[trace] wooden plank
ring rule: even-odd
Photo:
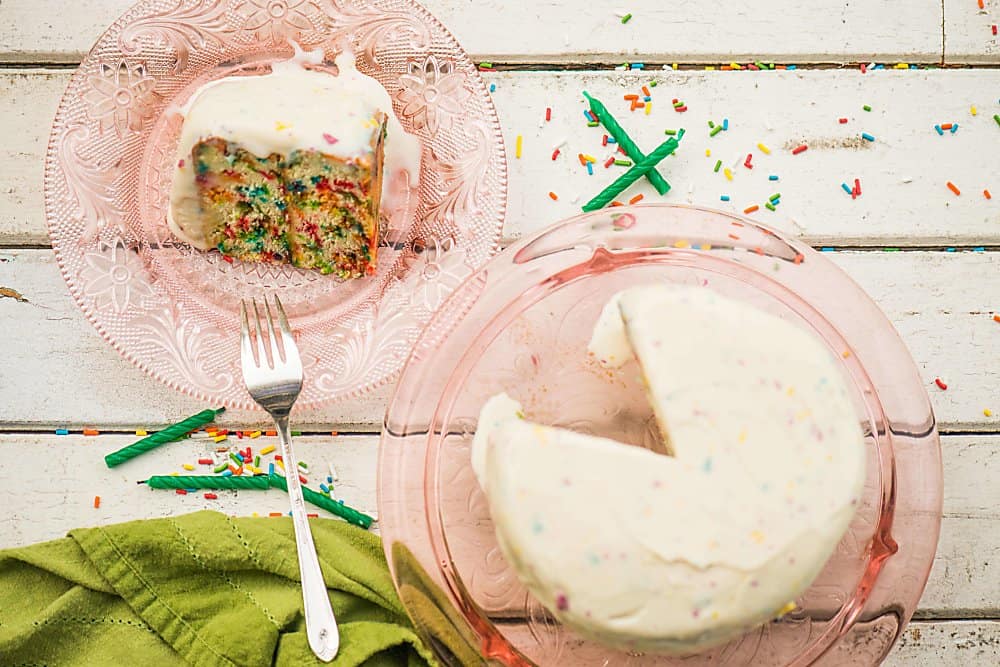
[[[696,203],[738,212],[755,203],[761,208],[753,217],[817,244],[938,245],[994,243],[1000,233],[1000,198],[988,201],[982,193],[1000,173],[1000,151],[981,151],[979,141],[996,146],[1000,133],[989,112],[969,117],[968,105],[976,100],[984,110],[994,108],[990,95],[1000,81],[1000,72],[992,71],[835,71],[797,72],[672,72],[658,78],[651,115],[629,111],[622,94],[637,93],[650,76],[627,73],[505,73],[492,77],[508,147],[523,135],[522,159],[510,159],[509,235],[535,230],[538,219],[555,220],[571,214],[621,172],[622,167],[603,168],[608,151],[600,146],[601,130],[582,127],[582,89],[602,99],[641,146],[653,147],[664,139],[663,129],[684,127],[688,130],[678,154],[662,162],[661,171],[674,186],[664,201]],[[619,197],[622,202],[642,193],[646,202],[661,200],[644,180]],[[961,123],[958,133],[941,137],[932,129],[946,117]],[[589,178],[576,157],[581,152],[596,156],[595,176]],[[860,178],[863,195],[855,200],[840,187]],[[721,122],[728,117],[730,130],[710,137],[707,121]],[[783,195],[776,212],[765,211],[764,203],[774,191]],[[570,140],[555,163],[550,158],[554,147],[567,136]],[[674,98],[683,99],[690,111],[676,114],[670,102]],[[553,107],[554,121],[540,124],[545,107]],[[964,194],[957,198],[945,185],[952,180]],[[753,153],[753,170],[742,166],[748,154]],[[796,156],[790,150],[804,143],[809,149]],[[730,183],[722,172],[730,166],[735,178]],[[861,139],[861,132],[875,137],[874,143]],[[766,155],[757,145],[762,142],[772,153]],[[712,170],[718,159],[723,163],[719,173]],[[549,199],[549,190],[559,195],[559,202]],[[724,193],[732,198],[728,204],[719,200]]]
[[[945,12],[945,60],[949,63],[966,63],[995,64],[1000,62],[1000,37],[993,33],[992,27],[1000,23],[1000,0],[984,0],[982,10],[976,0],[947,0],[943,3]]]
[[[71,298],[50,251],[0,251],[0,285],[14,288],[30,301],[26,304],[7,297],[0,300],[0,335],[0,348],[12,351],[0,361],[0,405],[4,405],[0,422],[8,427],[48,427],[64,426],[132,429],[167,424],[206,408],[204,404],[162,385],[117,354],[86,321]],[[317,411],[296,409],[294,416],[298,430],[373,430],[380,422],[393,387],[386,386],[358,400],[334,404]],[[267,418],[263,412],[247,412],[227,410],[225,423],[266,424]]]
[[[1000,325],[991,318],[1000,308],[995,302],[1000,292],[1000,253],[837,253],[831,256],[876,302],[894,325],[916,361],[928,391],[941,429],[1000,431],[1000,414],[997,388],[1000,384]],[[935,378],[941,378],[949,388],[944,392],[934,384]],[[983,410],[991,410],[992,416],[986,417]]]
[[[883,663],[883,667],[986,667],[1000,664],[1000,621],[972,621],[960,620],[944,622],[923,621],[910,624],[891,653]]]
[[[759,59],[781,62],[837,62],[862,60],[938,62],[941,55],[942,29],[942,3],[938,0],[890,0],[862,5],[841,0],[819,0],[808,3],[793,3],[770,0],[750,4],[737,0],[718,0],[710,5],[694,0],[665,3],[658,0],[633,0],[620,6],[634,17],[623,26],[614,5],[595,3],[566,3],[559,0],[480,0],[472,5],[466,0],[425,0],[422,4],[445,24],[476,61],[517,62],[617,62],[639,56],[650,61],[724,62]],[[78,62],[109,24],[133,4],[131,0],[79,0],[69,4],[56,0],[6,0],[0,28],[0,58],[9,62]]]
[[[8,71],[0,75],[0,117],[11,131],[0,147],[0,161],[10,166],[0,168],[0,245],[27,244],[48,244],[48,239],[44,210],[43,173],[49,130],[64,89],[69,79],[69,73],[64,71]]]
[[[105,467],[102,456],[135,440],[127,435],[71,436],[0,434],[0,497],[7,512],[9,529],[0,534],[0,549],[61,537],[71,528],[174,515],[205,508],[241,515],[287,510],[287,496],[277,491],[218,492],[218,500],[205,500],[201,492],[180,496],[170,491],[155,491],[134,483],[153,474],[188,473],[180,467],[214,451],[216,445],[209,440],[190,440],[165,446],[112,470]],[[1000,608],[1000,563],[994,556],[1000,548],[1000,516],[996,511],[1000,491],[991,487],[991,469],[1000,459],[1000,436],[946,436],[943,441],[945,503],[938,553],[917,615],[922,618],[961,616],[995,618]],[[314,484],[325,479],[331,461],[339,473],[334,496],[373,516],[376,512],[376,474],[377,436],[305,437],[295,439],[296,454],[309,465]],[[265,437],[241,441],[257,450],[277,439]],[[101,495],[101,507],[93,509],[94,495]],[[968,489],[979,489],[983,494],[974,498]]]
[[[48,436],[0,435],[0,454],[5,462],[0,471],[0,478],[4,483],[0,495],[7,504],[6,528],[0,535],[0,548],[22,545],[61,537],[72,528],[175,515],[203,509],[213,509],[230,514],[249,515],[255,512],[265,516],[270,512],[288,512],[288,495],[279,490],[217,492],[218,500],[206,500],[201,492],[181,496],[170,490],[155,490],[135,483],[154,474],[212,474],[210,467],[195,464],[199,456],[210,456],[217,446],[212,440],[189,440],[162,447],[111,470],[104,463],[103,456],[137,440],[134,436],[119,435],[81,436]],[[298,437],[294,442],[297,457],[310,465],[312,486],[318,490],[318,482],[325,482],[330,462],[335,464],[339,477],[334,496],[351,506],[374,517],[377,511],[375,494],[377,439],[373,436],[342,436],[338,437]],[[238,441],[241,446],[248,444],[256,451],[268,444],[277,445],[277,437]],[[333,516],[326,511],[308,506],[323,517]],[[197,466],[194,473],[180,467],[185,463]],[[94,496],[101,496],[100,508],[93,508]]]
[[[168,423],[204,407],[160,384],[126,362],[96,334],[71,299],[49,250],[8,250],[0,253],[0,284],[22,293],[29,303],[0,298],[0,321],[18,324],[0,327],[0,403],[6,428],[41,428],[96,426],[100,428],[133,428]],[[942,429],[997,431],[1000,411],[996,392],[1000,351],[1000,326],[990,318],[1000,286],[1000,253],[943,253],[914,251],[895,253],[869,252],[837,252],[830,256],[871,294],[900,332],[921,369]],[[391,387],[363,399],[296,415],[303,430],[369,430],[380,423]],[[234,423],[259,417],[227,412],[227,422]],[[942,377],[950,387],[944,392],[933,386],[934,377]],[[994,417],[984,417],[983,408],[991,408]]]
[[[1000,462],[1000,436],[943,436],[942,441],[944,494],[942,528],[936,555],[928,583],[920,602],[919,618],[985,617],[996,618],[1000,609],[1000,559],[995,558],[1000,549],[1000,486],[991,481]]]
[[[494,97],[505,132],[510,166],[507,237],[512,239],[579,212],[581,204],[613,180],[623,168],[597,166],[591,178],[576,159],[579,152],[595,155],[602,164],[610,151],[601,146],[602,131],[583,125],[582,89],[603,99],[641,146],[654,146],[664,139],[664,128],[688,128],[679,156],[666,159],[662,171],[674,187],[662,201],[699,203],[737,212],[779,190],[785,196],[774,214],[762,208],[754,217],[818,245],[874,245],[907,246],[1000,244],[1000,194],[988,201],[982,194],[984,187],[1000,193],[1000,151],[982,149],[1000,140],[1000,131],[991,118],[995,100],[988,97],[1000,82],[999,71],[883,71],[861,75],[857,70],[789,72],[725,72],[683,71],[659,74],[651,115],[629,114],[622,96],[653,79],[651,74],[602,72],[489,72],[486,80],[497,85]],[[53,114],[70,72],[48,70],[0,71],[0,116],[8,121],[7,139],[0,148],[0,245],[48,244],[43,210],[42,169],[25,167],[42,163],[49,129],[47,121]],[[644,195],[647,202],[662,199],[643,181],[622,196]],[[961,122],[959,132],[938,137],[932,126],[945,120]],[[843,182],[853,185],[853,178],[860,178],[864,193],[855,201],[840,188]],[[730,130],[709,138],[707,120],[719,121],[730,119]],[[717,159],[734,166],[735,181],[712,169]],[[684,99],[690,111],[678,114],[669,102],[675,95]],[[554,146],[567,138],[558,161],[550,160]],[[514,157],[516,136],[523,135],[522,159]],[[811,148],[794,157],[788,149],[804,142]],[[741,166],[748,152],[754,154],[754,170]],[[954,181],[963,193],[957,198],[945,185]],[[546,106],[553,109],[552,122],[542,123]],[[968,116],[971,102],[981,109],[977,117]],[[862,131],[875,136],[874,143],[859,138]],[[758,142],[770,148],[771,155],[762,154]],[[723,193],[732,197],[728,204],[718,200]]]

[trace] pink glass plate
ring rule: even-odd
[[[379,463],[379,507],[384,544],[398,590],[411,615],[446,664],[465,664],[477,653],[503,665],[875,665],[886,655],[914,611],[931,566],[939,528],[942,494],[940,451],[933,413],[916,367],[894,329],[865,293],[827,258],[748,219],[705,209],[669,206],[640,206],[581,215],[513,245],[466,281],[432,319],[406,365],[385,421]],[[504,390],[523,402],[529,418],[650,448],[658,442],[651,410],[629,366],[610,374],[585,353],[587,341],[604,302],[619,289],[652,281],[702,286],[750,303],[816,333],[842,363],[869,447],[868,477],[861,508],[826,567],[790,613],[722,647],[682,659],[635,652],[622,654],[580,637],[560,624],[524,590],[498,549],[487,504],[470,468],[469,447],[480,407],[489,396]]]
[[[68,287],[87,317],[118,351],[156,378],[201,400],[242,408],[254,407],[243,387],[239,370],[238,317],[239,298],[267,293],[279,293],[293,322],[306,371],[300,407],[360,394],[395,377],[429,316],[460,283],[496,251],[506,203],[506,166],[502,138],[492,102],[475,67],[447,30],[421,7],[410,0],[148,0],[137,4],[107,30],[73,76],[59,106],[50,137],[45,174],[46,213],[53,246]],[[272,62],[292,56],[292,42],[325,52],[323,68],[334,71],[333,58],[346,47],[356,54],[358,69],[382,82],[404,127],[422,141],[420,189],[396,210],[383,211],[384,237],[375,276],[349,282],[290,267],[228,263],[217,253],[197,252],[173,237],[166,224],[166,206],[180,124],[171,109],[184,103],[203,83],[228,75],[266,72]]]

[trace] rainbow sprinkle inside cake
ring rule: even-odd
[[[384,177],[407,178],[410,189],[415,186],[419,172],[419,142],[404,131],[391,111],[389,96],[379,82],[356,71],[349,53],[337,57],[338,76],[305,68],[301,56],[321,59],[321,52],[312,52],[275,65],[268,75],[228,77],[208,84],[196,92],[185,108],[172,191],[168,223],[176,236],[198,249],[219,251],[225,257],[246,262],[283,263],[348,279],[373,274],[376,267]]]

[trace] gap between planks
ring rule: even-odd
[[[587,71],[622,72],[625,61],[618,63],[603,61],[576,61],[570,62],[548,61],[490,61],[483,59],[474,63],[489,62],[491,66],[478,70],[483,74],[494,72],[576,72]],[[762,61],[732,61],[677,62],[642,60],[642,69],[629,71],[640,71],[647,74],[667,74],[673,71],[727,71],[719,69],[735,62],[745,68],[748,64]],[[0,59],[0,72],[39,69],[73,71],[79,66],[79,62],[43,61],[5,62]],[[847,71],[858,71],[862,65],[867,67],[874,61],[869,59],[862,61],[808,62],[788,63],[794,65],[794,71],[830,70]],[[973,62],[943,63],[912,61],[904,64],[916,65],[918,70],[1000,70],[1000,63],[979,63]],[[893,69],[897,63],[877,61],[889,69]],[[779,71],[786,66],[782,63],[775,63],[774,71]]]

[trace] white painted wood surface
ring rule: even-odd
[[[813,70],[789,72],[487,72],[486,79],[497,86],[494,98],[512,158],[517,135],[523,136],[522,159],[511,159],[507,238],[517,237],[579,212],[581,205],[617,177],[623,168],[598,165],[591,178],[576,158],[579,153],[593,154],[602,164],[611,151],[601,146],[601,129],[585,127],[581,90],[601,98],[641,146],[653,147],[665,139],[664,128],[687,128],[678,156],[666,159],[661,170],[674,188],[662,199],[643,180],[631,187],[622,198],[643,194],[647,201],[698,202],[737,212],[756,202],[762,209],[754,217],[818,245],[870,244],[895,246],[1000,245],[1000,130],[991,115],[1000,111],[1000,74],[997,70],[879,71],[862,75],[859,71]],[[7,138],[0,147],[0,245],[49,243],[44,218],[41,167],[48,136],[48,119],[52,116],[71,73],[51,70],[0,71],[0,117],[6,118]],[[650,116],[630,111],[622,95],[637,92],[652,79],[658,80]],[[776,212],[768,212],[761,204],[776,190],[785,194]],[[933,126],[950,120],[959,123],[959,132],[939,137]],[[731,129],[709,138],[708,119],[720,123],[728,117]],[[861,179],[863,195],[855,201],[840,188]],[[713,168],[718,158],[735,173],[732,183]],[[675,96],[684,100],[690,111],[676,114],[670,102]],[[795,156],[789,149],[804,142],[811,148]],[[567,139],[556,162],[550,160],[554,147]],[[945,185],[952,180],[963,192],[958,198]],[[752,170],[741,166],[748,152],[754,155]],[[542,122],[547,106],[553,110],[552,122]],[[981,192],[988,187],[997,195],[988,201]],[[861,139],[863,131],[875,137],[874,143]],[[762,143],[772,151],[766,156],[756,144]],[[729,194],[731,202],[720,202],[721,194]],[[979,115],[969,115],[974,103]]]
[[[246,515],[289,511],[288,495],[280,490],[256,491],[217,491],[218,500],[205,499],[202,491],[185,495],[135,484],[155,474],[212,474],[209,467],[196,464],[198,457],[211,456],[217,447],[234,444],[192,439],[164,446],[110,470],[102,457],[137,440],[134,435],[65,436],[0,435],[0,456],[5,462],[0,469],[0,492],[6,504],[7,527],[0,534],[0,549],[62,537],[73,527],[99,525],[137,519],[177,515],[201,509],[213,509],[231,514]],[[339,472],[334,496],[369,516],[377,516],[375,492],[377,440],[376,436],[296,437],[294,446],[297,457],[309,465],[311,486],[318,490],[318,483],[325,481],[331,461]],[[262,436],[256,439],[232,440],[242,447],[249,445],[256,452],[268,444],[277,446],[277,437]],[[308,511],[330,518],[329,512],[310,506]],[[191,473],[181,467],[185,462],[197,468]],[[93,508],[94,496],[101,496],[100,508]],[[29,484],[35,491],[25,492]]]
[[[960,621],[938,622],[916,621],[910,625],[884,663],[884,667],[994,667],[1000,663],[1000,621]]]
[[[1000,90],[1000,74],[994,71],[845,71],[815,70],[787,72],[712,72],[698,71],[659,73],[650,115],[630,111],[622,95],[639,93],[652,76],[635,73],[507,73],[490,77],[498,85],[494,98],[505,123],[507,146],[514,146],[517,134],[523,136],[522,158],[511,160],[511,235],[537,230],[539,217],[561,218],[578,212],[580,206],[620,174],[622,167],[602,167],[610,150],[601,147],[602,129],[584,127],[582,89],[600,98],[640,145],[652,148],[665,139],[664,128],[688,129],[676,157],[663,161],[661,171],[674,188],[662,199],[673,202],[699,202],[736,212],[756,203],[761,209],[753,217],[818,244],[940,245],[993,243],[1000,239],[1000,199],[986,200],[981,191],[988,186],[1000,191],[1000,129],[987,112],[970,117],[969,104],[1000,112],[992,91]],[[661,200],[643,179],[618,198],[623,201],[642,193],[648,202]],[[954,119],[961,124],[956,135],[939,136],[932,128],[944,118]],[[596,156],[595,176],[589,178],[576,157],[581,152]],[[856,178],[860,178],[863,195],[855,200],[840,187]],[[773,192],[783,192],[780,206],[772,213],[762,205]],[[719,123],[728,117],[730,129],[710,138],[709,120]],[[567,136],[571,139],[555,163],[550,159],[554,146]],[[676,114],[670,100],[682,99],[690,111]],[[945,186],[949,179],[964,189],[958,198]],[[553,107],[553,121],[539,125],[547,106]],[[982,141],[999,148],[994,151],[977,150]],[[802,143],[810,148],[796,156],[791,150]],[[723,169],[732,167],[733,180],[728,182]],[[752,153],[752,170],[742,164]],[[724,164],[718,173],[712,170],[718,159]],[[875,137],[873,143],[861,138],[862,132]],[[722,194],[731,196],[731,202],[719,201]],[[549,190],[561,198],[552,202]]]
[[[638,0],[609,5],[543,0],[424,0],[478,62],[492,61],[514,69],[483,74],[497,89],[494,96],[511,156],[507,239],[527,234],[569,213],[612,178],[601,166],[591,178],[571,159],[549,160],[554,143],[569,138],[562,152],[572,159],[581,150],[600,157],[599,132],[582,126],[581,89],[601,97],[644,147],[663,140],[663,128],[687,127],[682,153],[663,168],[674,188],[666,200],[727,207],[717,197],[729,193],[734,211],[780,190],[784,195],[776,213],[760,210],[755,217],[814,244],[859,248],[831,255],[884,309],[914,354],[944,432],[945,500],[940,547],[918,614],[885,664],[895,667],[975,667],[1000,664],[1000,486],[995,483],[1000,436],[1000,325],[992,319],[1000,300],[1000,130],[991,119],[1000,109],[1000,44],[989,28],[1000,21],[1000,0],[941,0],[717,2]],[[125,430],[168,423],[204,407],[156,383],[119,357],[86,322],[69,297],[50,253],[42,209],[42,164],[49,123],[71,70],[43,68],[76,64],[101,33],[133,0],[1,0],[0,5],[0,116],[5,132],[0,147],[0,286],[22,292],[28,303],[0,296],[0,489],[10,519],[0,533],[0,548],[59,536],[71,527],[184,512],[204,506],[235,513],[285,511],[287,498],[278,491],[220,494],[217,501],[136,487],[133,481],[153,472],[170,472],[208,444],[185,441],[109,472],[101,456],[134,438],[126,435],[50,436],[56,426]],[[375,513],[375,436],[300,437],[297,450],[316,467],[335,460],[342,478],[336,494],[363,511]],[[297,415],[299,427],[317,432],[377,430],[391,388],[358,401]],[[800,64],[798,72],[704,72],[702,66],[736,60]],[[859,73],[855,63],[871,61],[927,65],[971,63],[979,68]],[[621,98],[656,75],[652,115],[625,112]],[[737,167],[732,184],[710,170],[718,157],[730,164],[753,151],[755,170]],[[657,64],[643,73],[588,71],[627,60]],[[257,413],[227,414],[226,424],[267,424]],[[865,194],[854,202],[838,186],[861,177]],[[709,139],[706,121],[729,117],[731,130]],[[957,134],[938,138],[931,126],[950,121],[961,124]],[[943,253],[946,246],[988,246],[987,253]],[[934,249],[896,253],[869,251],[885,245]],[[685,99],[691,111],[676,115],[668,103],[673,96]],[[811,147],[793,158],[786,149],[801,139]],[[681,72],[662,72],[660,63],[682,63]],[[514,140],[523,136],[523,156],[514,160]],[[963,190],[959,198],[944,189],[949,179]],[[634,14],[626,25],[613,14],[618,9]],[[546,107],[553,107],[553,122],[540,123]],[[950,385],[944,393],[932,384],[937,376]],[[876,142],[858,142],[860,132],[871,132]],[[980,196],[984,186],[994,190],[992,203]],[[770,146],[773,155],[761,155],[757,141]],[[98,511],[91,506],[96,493],[104,498]]]
[[[12,165],[6,169],[0,166],[0,245],[33,244],[49,244],[44,213],[43,178],[45,153],[52,120],[69,77],[69,72],[8,71],[0,71],[0,117],[11,130],[9,136],[0,145],[0,162]]]
[[[641,56],[643,60],[666,62],[707,62],[760,59],[782,62],[839,62],[871,59],[938,63],[942,55],[942,2],[938,0],[884,0],[862,3],[839,0],[816,0],[806,3],[789,0],[771,0],[750,3],[739,0],[715,0],[709,4],[700,0],[631,0],[619,3],[576,3],[559,0],[424,0],[423,5],[440,19],[477,61],[558,63],[573,62],[615,63]],[[77,62],[101,32],[133,4],[130,0],[6,0],[0,7],[0,50],[7,62]],[[633,18],[624,26],[615,12],[632,12]]]
[[[1000,24],[1000,0],[984,0],[983,9],[979,9],[978,0],[944,0],[943,4],[945,12],[945,48],[947,63],[958,63],[997,64],[1000,60],[1000,36],[994,35],[990,27]]]
[[[0,326],[0,378],[6,422],[9,427],[42,428],[66,425],[130,428],[169,423],[205,407],[161,385],[121,358],[84,319],[68,293],[49,250],[0,250],[0,284],[22,293],[29,303],[0,298],[0,321],[17,322],[17,327]],[[862,285],[893,321],[920,367],[943,430],[1000,430],[1000,404],[996,391],[1000,353],[1000,324],[991,320],[1000,292],[1000,253],[946,253],[913,251],[894,253],[870,252],[836,252],[831,257]],[[389,389],[357,401],[333,405],[316,411],[299,413],[296,420],[305,429],[372,430],[380,424]],[[239,424],[254,416],[227,412],[225,423]],[[940,376],[950,387],[941,392],[932,382]],[[991,409],[994,417],[984,417],[983,408]]]

